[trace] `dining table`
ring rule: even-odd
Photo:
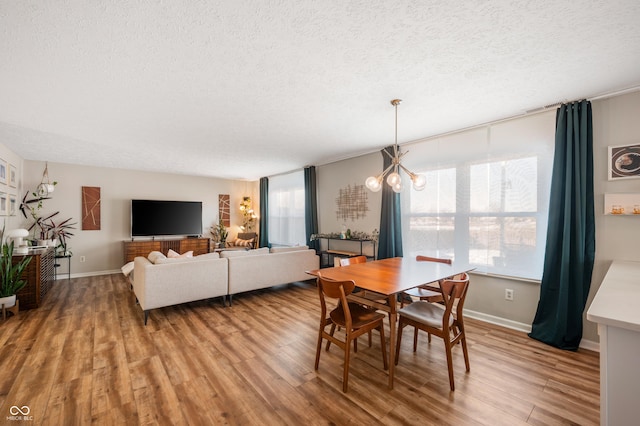
[[[349,295],[348,300],[375,308],[389,313],[390,330],[388,388],[393,389],[395,358],[395,349],[397,338],[396,328],[398,310],[397,305],[398,294],[415,287],[432,283],[475,269],[467,264],[453,262],[452,264],[424,261],[417,261],[416,258],[395,257],[358,264],[306,271],[311,275],[337,281],[353,280],[356,286],[363,290]],[[371,298],[367,291],[380,294],[377,298]]]

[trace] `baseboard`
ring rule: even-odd
[[[531,331],[531,325],[514,321],[480,312],[464,309],[465,316],[471,318],[512,329],[523,332],[528,333]]]
[[[117,273],[122,274],[122,271],[119,269],[115,270],[105,271],[99,271],[83,273],[72,273],[70,278],[77,278],[97,276],[106,275],[116,274]],[[68,277],[66,273],[58,274],[56,280],[66,280]]]
[[[471,318],[515,330],[527,333],[531,332],[531,325],[514,321],[480,312],[468,310],[465,310],[465,316]],[[580,343],[580,348],[592,351],[599,352],[599,343],[593,341],[582,339]]]

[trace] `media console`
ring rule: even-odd
[[[194,256],[210,252],[210,238],[181,238],[179,239],[145,240],[125,240],[123,243],[124,251],[124,264],[133,261],[135,257],[140,256],[147,257],[151,251],[159,251],[165,254],[171,249],[179,253],[183,253],[189,251],[193,251]]]

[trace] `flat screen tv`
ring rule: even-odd
[[[141,200],[133,199],[131,203],[131,237],[146,236],[198,236],[202,235],[202,202],[178,201]]]

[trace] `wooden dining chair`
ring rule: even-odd
[[[437,286],[439,284],[436,282],[434,283],[430,283],[404,291],[401,296],[401,308],[404,307],[405,298],[417,297],[420,300],[426,300],[432,302],[442,302],[442,296],[440,291]],[[448,258],[438,258],[419,255],[416,257],[416,261],[423,261],[443,263],[450,265],[452,264],[452,260]]]
[[[364,290],[358,289],[357,286],[353,293],[362,293],[361,296],[369,300],[379,302],[377,303],[387,304],[388,299],[385,295],[375,292]],[[344,258],[339,259],[339,266],[348,266],[354,264],[359,264],[367,262],[367,256],[362,255],[358,256]],[[372,345],[372,336],[371,331],[368,334],[368,344],[370,348]],[[357,352],[357,339],[354,342],[354,351]]]
[[[417,331],[421,330],[443,339],[446,353],[449,378],[451,391],[455,390],[453,370],[452,347],[457,344],[461,344],[465,361],[466,371],[470,371],[469,359],[464,324],[463,307],[469,285],[469,278],[466,273],[461,275],[461,279],[445,279],[440,284],[441,294],[444,305],[422,301],[415,302],[399,310],[399,319],[395,361],[397,366],[403,329],[408,325],[415,327],[414,336],[413,351],[417,351]]]
[[[368,308],[359,304],[347,301],[347,297],[355,287],[355,281],[333,281],[318,276],[317,283],[321,307],[321,315],[316,354],[315,370],[318,370],[323,338],[327,340],[326,350],[328,351],[332,342],[340,347],[344,352],[343,385],[343,392],[347,392],[351,342],[356,340],[360,336],[374,329],[378,330],[380,334],[380,341],[383,359],[384,370],[388,369],[383,320],[385,316],[374,309]],[[344,329],[345,339],[341,340],[334,336],[337,325]],[[327,313],[328,309],[326,299],[337,299],[338,303],[334,309]],[[325,330],[330,325],[330,331]]]

